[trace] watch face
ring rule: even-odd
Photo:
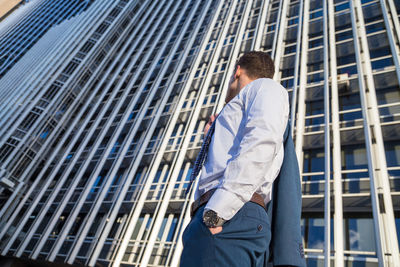
[[[207,225],[205,226],[211,227],[215,227],[218,221],[218,217],[216,213],[217,212],[211,211],[213,210],[209,210],[205,212],[203,218],[203,222]]]

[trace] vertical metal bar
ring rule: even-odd
[[[325,130],[324,137],[325,141],[324,148],[325,153],[324,164],[325,191],[324,198],[324,267],[330,267],[330,256],[331,252],[330,245],[330,232],[331,228],[330,217],[330,199],[331,195],[330,188],[330,125],[330,107],[329,103],[330,99],[329,88],[329,65],[328,42],[328,27],[327,23],[328,19],[327,15],[327,0],[323,0],[323,39],[324,47],[323,49],[324,73],[324,132]]]
[[[334,5],[333,0],[328,0],[328,12],[329,22],[328,26],[329,30],[330,67],[331,89],[331,101],[332,139],[333,143],[332,152],[332,157],[334,188],[334,239],[335,261],[335,266],[340,267],[344,265],[343,238],[343,214],[342,191],[341,160],[340,126],[339,121],[339,99],[338,95],[337,72],[336,54],[335,27]]]
[[[308,48],[309,16],[309,12],[310,0],[304,0],[304,8],[302,36],[300,67],[300,81],[299,88],[297,117],[296,124],[295,147],[296,152],[299,163],[299,166],[303,166],[303,139],[305,119],[305,95],[307,80],[307,64]],[[301,168],[300,171],[302,173]]]

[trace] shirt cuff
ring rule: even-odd
[[[218,216],[226,220],[230,220],[244,204],[245,202],[243,201],[233,193],[225,190],[219,187],[214,193],[206,205],[205,210],[212,210],[216,212]]]

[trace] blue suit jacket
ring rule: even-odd
[[[271,235],[272,233],[270,248],[270,265],[272,261],[273,266],[285,265],[298,266],[306,266],[302,241],[301,228],[300,224],[302,204],[301,191],[300,176],[298,164],[290,129],[289,122],[284,134],[284,157],[280,172],[273,184],[273,192],[272,199],[267,206],[267,212],[271,221]]]

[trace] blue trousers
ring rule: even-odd
[[[268,216],[264,208],[252,202],[247,202],[235,215],[232,219],[224,223],[223,229],[220,233],[213,235],[210,231],[204,224],[202,220],[202,216],[205,205],[201,206],[197,211],[183,233],[182,239],[184,248],[181,256],[180,267],[245,267],[264,267],[269,257],[269,245],[271,237],[271,228],[269,224]]]

